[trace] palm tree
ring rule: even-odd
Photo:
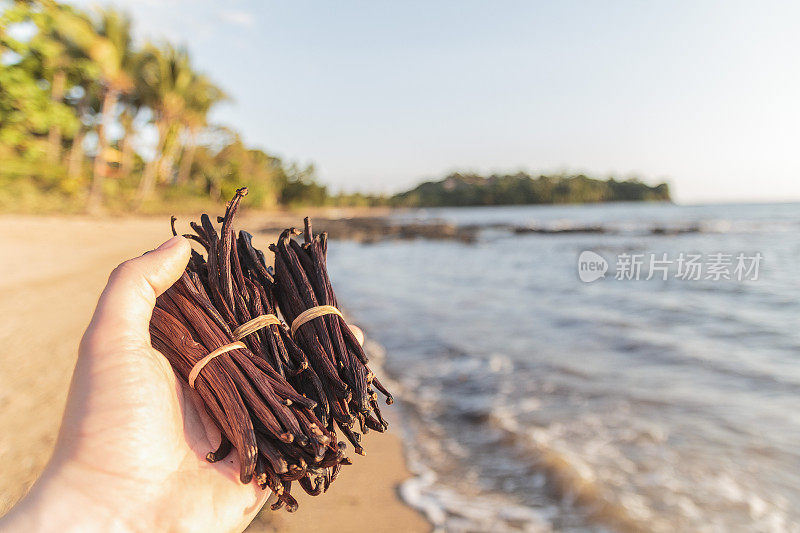
[[[189,176],[197,145],[197,137],[200,130],[206,126],[208,113],[215,104],[228,98],[226,94],[209,80],[205,75],[195,75],[189,88],[183,120],[187,131],[188,137],[181,160],[176,183],[182,184],[188,181]]]
[[[126,15],[112,9],[102,11],[96,30],[98,37],[92,48],[91,55],[99,65],[102,100],[101,116],[97,127],[98,145],[94,161],[92,185],[88,205],[90,211],[98,211],[102,202],[102,184],[108,169],[108,160],[110,144],[107,135],[107,128],[114,115],[119,96],[129,93],[134,87],[132,72],[136,62],[136,55],[132,48],[131,27],[130,19]]]
[[[96,83],[96,76],[88,74],[75,81],[74,86],[81,88],[71,103],[79,122],[78,127],[72,138],[71,145],[66,158],[67,164],[67,174],[70,179],[77,180],[83,173],[85,146],[85,140],[92,127],[92,123],[100,108],[100,100]]]
[[[82,171],[84,156],[84,142],[88,132],[88,128],[81,119],[87,115],[90,107],[91,96],[87,89],[76,105],[76,112],[80,122],[77,130],[72,139],[72,143],[67,158],[67,174],[70,179],[76,179],[81,175]]]
[[[125,15],[112,9],[102,10],[95,28],[86,18],[72,16],[70,12],[55,9],[53,15],[55,24],[63,36],[80,49],[91,59],[97,69],[102,103],[97,129],[98,145],[94,160],[92,183],[87,206],[90,211],[97,211],[101,208],[103,182],[107,169],[107,160],[109,145],[107,137],[107,128],[114,115],[118,98],[133,88],[133,80],[130,73],[135,63],[135,56],[131,44],[131,20]],[[45,5],[56,5],[52,0],[46,0]]]
[[[143,106],[140,96],[134,91],[122,99],[123,107],[119,117],[120,123],[123,129],[123,136],[120,142],[120,176],[124,178],[129,176],[133,170],[134,156],[133,139],[135,135],[135,122]]]
[[[152,111],[158,137],[153,158],[146,165],[137,193],[137,202],[140,204],[149,198],[162,171],[162,166],[168,155],[168,141],[175,137],[175,131],[186,109],[188,95],[194,78],[187,52],[183,49],[167,44],[159,48],[149,45],[143,50],[138,80],[140,84],[138,91],[142,96],[144,102]]]
[[[25,69],[49,84],[51,107],[47,137],[46,161],[51,164],[59,163],[62,147],[62,140],[65,133],[70,134],[77,126],[77,122],[66,106],[65,99],[67,92],[73,85],[76,78],[81,78],[91,70],[89,58],[61,30],[60,22],[88,21],[84,15],[70,6],[42,0],[40,8],[33,4],[18,3],[13,11],[7,11],[8,21],[19,22],[25,20],[34,24],[37,31],[27,43],[27,53],[21,63]]]

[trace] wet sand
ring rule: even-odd
[[[60,421],[80,337],[89,320],[97,298],[111,270],[121,262],[155,247],[169,237],[167,217],[102,219],[14,216],[2,215],[0,239],[0,334],[0,462],[3,466],[0,476],[0,516],[22,497],[37,477],[51,454]],[[404,462],[398,433],[391,431],[379,437],[368,435],[366,441],[367,457],[354,456],[354,465],[344,469],[327,494],[315,498],[307,497],[298,489],[299,511],[292,515],[264,510],[247,530],[251,532],[270,531],[430,531],[430,526],[418,513],[402,503],[397,494],[397,485],[410,476]],[[264,250],[274,236],[258,234],[255,243]],[[255,215],[249,215],[241,225],[257,228]]]

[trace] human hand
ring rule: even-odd
[[[239,481],[236,453],[216,464],[205,462],[205,455],[219,443],[219,432],[207,417],[197,395],[179,382],[165,358],[150,345],[149,322],[156,297],[178,279],[188,263],[190,245],[181,237],[174,237],[152,252],[121,264],[111,275],[80,346],[79,354],[54,455],[31,492],[0,524],[11,531],[64,530],[140,531],[243,531],[270,495],[253,484],[243,486]]]
[[[188,263],[190,246],[183,237],[174,237],[153,251],[121,264],[111,275],[80,346],[79,354],[54,455],[30,492],[0,523],[1,531],[242,531],[270,496],[254,484],[242,485],[238,479],[238,460],[235,453],[213,465],[205,460],[206,453],[216,448],[221,436],[207,416],[198,396],[176,378],[167,360],[150,345],[149,323],[156,298],[178,279]]]

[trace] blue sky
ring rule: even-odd
[[[247,142],[290,160],[316,163],[320,179],[334,190],[392,192],[455,169],[485,172],[527,170],[531,172],[584,171],[598,176],[638,174],[650,181],[668,179],[679,202],[800,200],[800,7],[797,3],[764,1],[609,2],[459,1],[350,2],[162,0],[113,0],[133,16],[138,40],[166,38],[188,46],[197,67],[218,82],[234,99],[216,110],[212,119],[240,130]]]

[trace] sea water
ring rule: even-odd
[[[800,531],[800,204],[689,206],[665,204],[609,204],[605,205],[442,209],[401,212],[397,219],[421,221],[439,220],[486,227],[474,243],[422,240],[362,244],[338,240],[329,247],[329,270],[347,313],[385,350],[384,371],[398,395],[407,457],[415,476],[399,489],[404,499],[424,512],[439,529],[449,531]],[[757,272],[741,280],[701,274],[699,279],[679,278],[677,259],[682,254],[700,255],[706,270],[714,255],[760,257]],[[583,251],[593,251],[609,263],[605,276],[587,284],[578,276],[578,258]],[[555,229],[593,227],[601,233],[516,234],[505,226],[526,226]],[[625,256],[643,258],[640,276],[616,271]],[[647,279],[651,256],[673,261],[667,270]]]

